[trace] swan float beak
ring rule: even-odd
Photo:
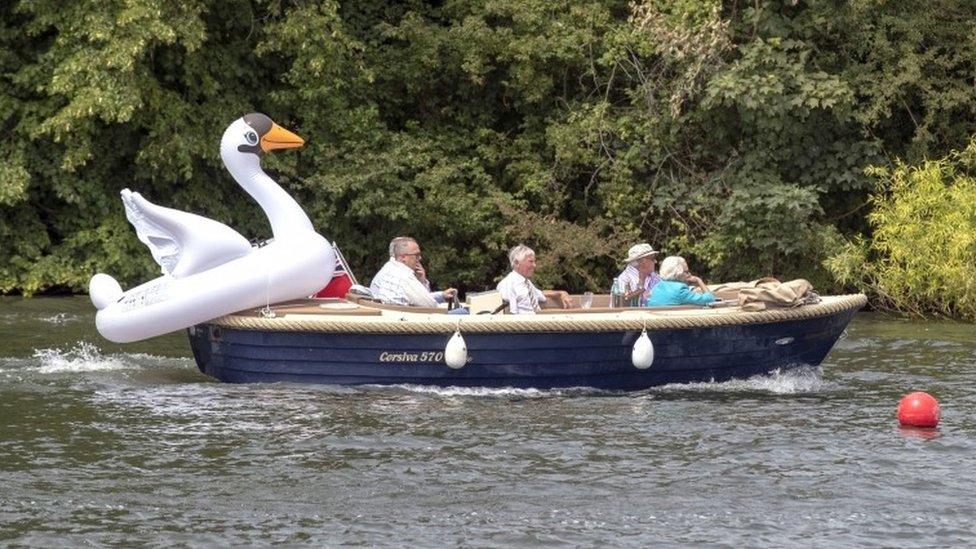
[[[265,152],[281,149],[297,148],[303,146],[305,142],[302,138],[288,130],[272,122],[272,128],[262,136],[260,140],[261,149]]]

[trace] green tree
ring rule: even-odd
[[[505,249],[521,241],[539,250],[541,282],[576,290],[605,288],[624,249],[639,240],[687,257],[711,279],[805,276],[826,292],[836,288],[820,263],[856,235],[871,241],[869,196],[877,183],[864,168],[892,165],[892,157],[913,164],[962,148],[973,133],[976,96],[972,91],[976,5],[960,0],[925,5],[891,1],[805,2],[464,0],[439,2],[229,0],[28,1],[0,4],[0,116],[9,137],[0,144],[0,292],[83,291],[91,274],[102,269],[130,285],[155,276],[157,269],[127,223],[117,193],[128,186],[158,203],[218,219],[249,237],[269,236],[267,221],[221,166],[217,145],[224,127],[244,112],[261,111],[308,139],[305,149],[267,158],[267,170],[305,207],[322,234],[339,242],[362,279],[381,266],[390,237],[409,233],[421,241],[434,282],[480,290],[506,271]]]

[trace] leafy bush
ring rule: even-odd
[[[842,252],[829,259],[826,265],[841,283],[853,285],[876,294],[882,306],[918,315],[937,313],[976,321],[976,177],[976,140],[964,151],[914,166],[898,163],[893,169],[873,168],[869,172],[883,181],[881,191],[871,198],[875,209],[867,216],[874,232],[871,241],[860,238],[848,243]]]

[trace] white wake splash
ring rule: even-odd
[[[394,388],[414,393],[427,394],[445,397],[462,397],[543,398],[561,395],[565,390],[555,390],[523,389],[510,387],[502,388],[470,387],[445,387],[405,384],[386,386],[367,386],[372,389],[385,388],[385,389]]]
[[[692,391],[715,392],[765,392],[773,394],[800,394],[820,392],[828,385],[821,377],[821,370],[817,368],[802,368],[783,371],[778,369],[768,374],[755,376],[742,380],[736,379],[723,382],[708,382],[681,384],[672,384],[653,389],[659,391]]]
[[[85,372],[118,370],[131,368],[132,364],[126,361],[122,356],[104,356],[95,345],[89,342],[79,341],[71,348],[65,351],[59,348],[47,349],[35,349],[33,357],[39,361],[37,372],[44,373]]]
[[[39,321],[55,324],[63,324],[80,320],[78,316],[68,315],[67,313],[61,312],[49,317],[40,317]]]
[[[785,395],[815,393],[823,391],[828,385],[821,377],[821,370],[817,368],[795,368],[782,371],[778,369],[768,374],[760,375],[745,379],[737,379],[721,382],[714,381],[679,384],[670,384],[646,389],[640,392],[681,392],[750,393],[760,392]],[[505,398],[527,399],[587,395],[620,395],[622,391],[612,391],[583,387],[552,389],[528,389],[507,387],[501,388],[469,387],[445,387],[405,384],[395,385],[366,385],[372,390],[399,390],[448,398],[457,397]]]

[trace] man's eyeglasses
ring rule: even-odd
[[[414,256],[418,259],[422,259],[422,254],[419,252],[415,253],[408,253],[402,254],[400,255],[409,256]]]

